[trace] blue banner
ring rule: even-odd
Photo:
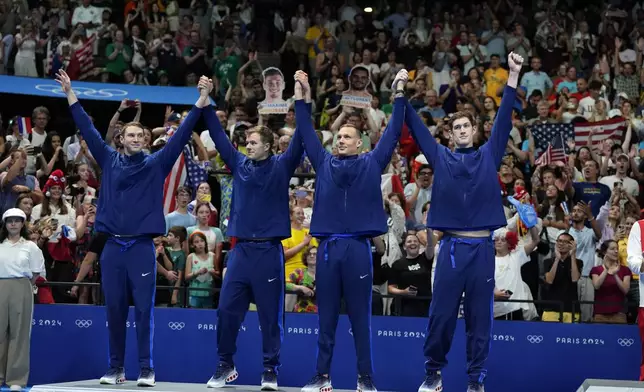
[[[79,100],[123,101],[123,99],[138,100],[144,103],[190,105],[195,103],[199,95],[196,87],[180,87],[146,86],[124,84],[96,83],[72,81],[72,87]],[[52,79],[45,79],[9,76],[0,76],[0,93],[4,93],[53,97],[65,97],[58,83]]]
[[[602,325],[501,321],[494,324],[492,349],[488,361],[489,375],[485,387],[491,391],[552,392],[569,392],[575,390],[587,378],[638,380],[641,348],[637,326]],[[107,368],[107,334],[104,308],[91,306],[43,305],[35,307],[32,336],[32,368],[30,381],[31,385],[99,378]],[[159,381],[206,383],[214,371],[216,362],[216,310],[155,309],[154,363]],[[393,317],[374,317],[372,325],[375,378],[379,390],[416,392],[424,376],[424,358],[422,352],[427,323],[426,319]],[[282,386],[301,387],[314,374],[317,336],[317,316],[304,314],[287,314],[281,358],[283,363],[278,380]],[[240,375],[237,384],[259,385],[262,369],[261,337],[256,313],[250,311],[241,329],[235,362]],[[336,389],[356,389],[356,362],[350,324],[345,315],[339,321],[332,371],[333,384]],[[465,391],[466,385],[465,336],[463,322],[459,321],[448,365],[443,372],[446,391]],[[138,371],[135,325],[131,310],[128,325],[126,369],[128,380],[136,379]]]

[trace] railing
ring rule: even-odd
[[[533,303],[536,307],[548,305],[550,312],[554,308],[558,308],[559,318],[559,322],[563,322],[563,317],[565,305],[565,301],[555,300],[525,300],[503,299],[495,299],[495,302],[524,303]],[[185,286],[178,287],[172,286],[158,285],[156,290],[179,291],[183,294],[181,297],[183,303],[171,306],[183,308],[188,308],[188,299],[190,291],[208,291],[214,293],[220,292],[222,288],[192,288]],[[633,307],[640,307],[636,303],[593,301],[579,301],[577,300],[572,302],[572,313],[579,313],[579,307],[582,305],[593,305],[597,304],[604,305],[612,305],[616,304],[623,305],[625,309]],[[102,283],[77,282],[45,282],[46,285],[52,287],[71,287],[75,286],[100,288]],[[400,309],[400,304],[403,299],[408,300],[431,300],[430,296],[416,296],[412,297],[408,296],[388,294],[377,294],[381,298],[392,298],[394,302]],[[101,291],[101,301],[97,305],[104,305],[104,300],[102,290]],[[297,292],[287,290],[284,294],[293,294],[297,295]],[[577,319],[574,322],[582,323],[581,319]]]

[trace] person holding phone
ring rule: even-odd
[[[208,225],[212,227],[219,227],[218,216],[218,211],[216,207],[211,203],[212,198],[210,185],[206,182],[202,182],[197,187],[195,200],[190,202],[187,207],[187,211],[192,214],[196,217],[197,215],[195,209],[196,205],[202,203],[206,203],[209,205],[211,212],[208,222]]]
[[[534,313],[531,317],[537,315],[534,305],[530,303],[503,302],[498,300],[514,299],[519,300],[532,300],[532,296],[526,283],[522,280],[521,271],[522,266],[531,261],[530,254],[540,242],[538,227],[534,226],[528,231],[530,236],[522,247],[517,232],[503,228],[496,230],[494,234],[495,258],[495,269],[494,278],[495,282],[494,295],[496,300],[494,304],[494,319],[509,320],[524,320],[524,310],[528,313]]]
[[[404,240],[404,246],[405,256],[392,264],[388,279],[388,294],[403,296],[400,300],[394,300],[393,311],[396,315],[410,317],[427,317],[431,300],[432,284],[434,276],[434,251],[435,239],[432,229],[426,229],[427,245],[423,251],[417,233],[408,233]],[[410,298],[417,297],[428,297],[424,299]]]

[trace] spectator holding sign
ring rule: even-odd
[[[288,105],[282,96],[285,85],[283,73],[277,68],[271,67],[263,70],[263,88],[265,92],[265,99],[258,104],[258,110],[259,114],[284,114],[288,113]]]
[[[358,65],[353,67],[349,75],[349,88],[342,93],[341,105],[362,108],[370,108],[372,97],[367,90],[367,87],[370,82],[370,73],[368,69],[362,65]]]

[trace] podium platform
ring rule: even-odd
[[[632,381],[608,380],[588,379],[582,384],[576,392],[644,392],[644,382]]]
[[[118,385],[103,385],[99,384],[98,380],[83,380],[73,382],[39,385],[31,387],[30,392],[139,392],[143,391],[150,392],[196,392],[194,391],[209,392],[221,391],[230,392],[260,392],[260,386],[240,385],[230,385],[223,388],[207,388],[206,383],[200,384],[161,382],[157,382],[156,387],[138,387],[135,380]],[[280,387],[279,391],[286,392],[300,392],[301,388]],[[334,389],[334,392],[356,392],[347,390],[338,390]]]

